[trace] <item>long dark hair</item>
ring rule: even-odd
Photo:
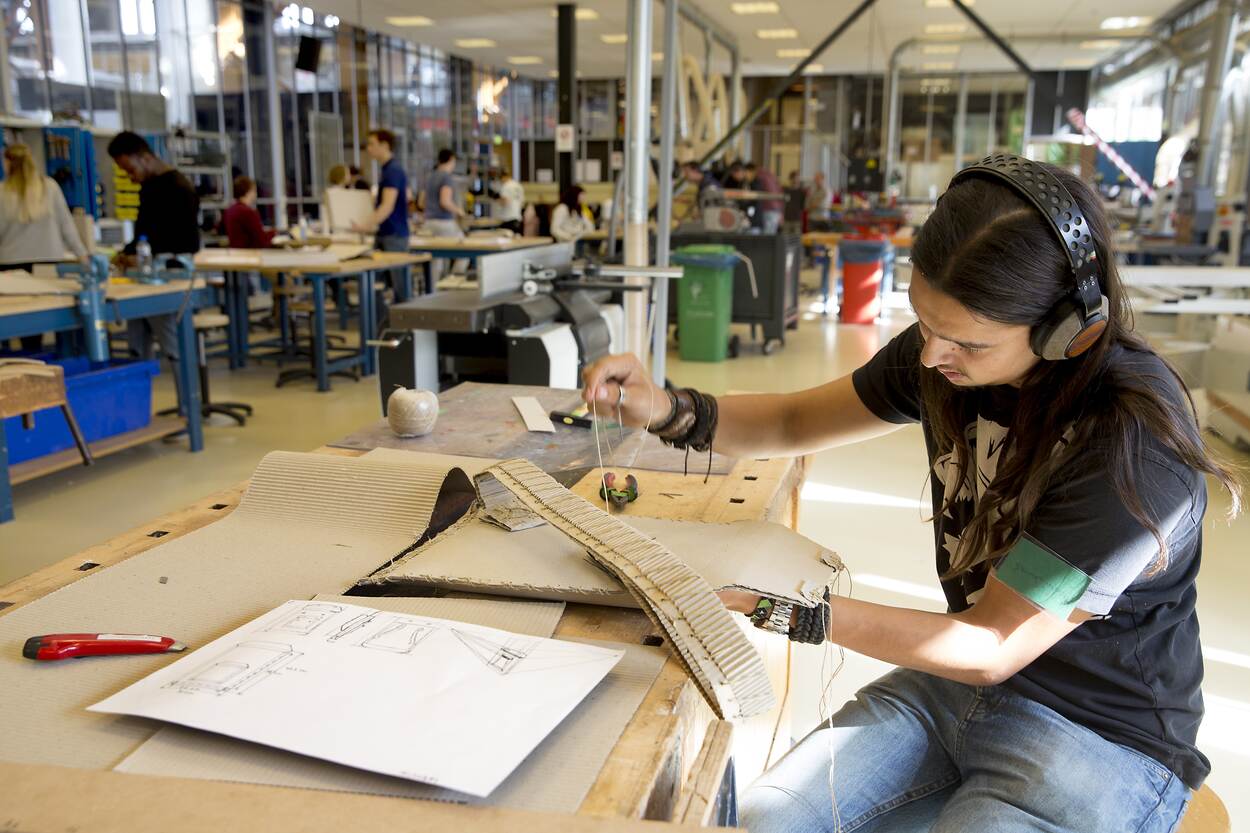
[[[571,185],[564,190],[560,198],[560,202],[566,206],[572,214],[580,214],[580,196],[584,190],[581,186],[575,185]]]
[[[1167,566],[1167,543],[1138,493],[1136,467],[1147,439],[1154,437],[1184,465],[1213,476],[1232,494],[1232,514],[1240,508],[1240,485],[1229,468],[1212,456],[1200,433],[1191,396],[1177,372],[1160,358],[1164,378],[1144,378],[1131,354],[1154,352],[1133,329],[1132,312],[1109,245],[1110,234],[1098,197],[1076,176],[1058,167],[1046,166],[1068,189],[1087,218],[1097,253],[1102,290],[1109,302],[1109,325],[1097,342],[1082,356],[1062,361],[1039,361],[1023,380],[1010,430],[1010,446],[1002,455],[995,477],[983,494],[951,560],[948,578],[1009,549],[1028,525],[1055,472],[1091,446],[1106,450],[1103,460],[1115,490],[1130,514],[1157,539],[1160,553],[1151,569]],[[1036,325],[1073,287],[1072,271],[1056,236],[1040,213],[1007,185],[974,176],[948,189],[916,237],[911,260],[926,281],[983,319],[1014,325]],[[934,370],[920,367],[922,406],[941,451],[955,454],[958,482],[964,482],[974,458],[966,433],[969,393],[951,385]]]

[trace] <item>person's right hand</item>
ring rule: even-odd
[[[651,381],[649,372],[634,354],[618,354],[602,358],[583,371],[583,400],[602,418],[616,418],[619,403],[621,421],[628,426],[659,426],[669,418],[672,404],[666,392]]]

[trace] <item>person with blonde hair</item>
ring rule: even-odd
[[[329,169],[328,176],[328,185],[332,187],[349,187],[351,176],[348,166],[343,164],[336,164]]]
[[[64,261],[70,253],[79,258],[85,257],[88,253],[75,225],[63,194],[56,182],[39,171],[28,147],[22,143],[6,146],[3,155],[4,180],[0,185],[0,269],[22,268],[29,271],[32,263]]]

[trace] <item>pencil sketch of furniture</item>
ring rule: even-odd
[[[419,621],[407,619],[395,619],[359,643],[361,647],[404,654],[411,653],[420,642],[435,629],[430,625]]]
[[[335,642],[357,632],[371,624],[379,614],[378,610],[360,614],[350,619],[346,622],[336,631],[327,638],[327,642]]]
[[[173,687],[183,693],[211,693],[219,696],[232,693],[240,694],[287,666],[290,661],[302,655],[288,644],[272,642],[257,641],[240,643],[214,660],[200,667],[188,677],[169,683],[165,687]]]
[[[286,614],[276,623],[265,629],[270,632],[283,632],[301,635],[309,635],[328,620],[332,618],[343,610],[342,606],[322,603],[311,603],[302,606]]]
[[[510,639],[502,644],[477,635],[461,631],[453,628],[451,633],[488,667],[502,674],[507,674],[527,657],[537,643],[527,639]]]

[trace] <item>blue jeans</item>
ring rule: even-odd
[[[1108,833],[1165,833],[1177,829],[1191,792],[1170,770],[1150,757],[1112,742],[1003,686],[974,687],[899,668],[861,690],[828,724],[812,732],[742,795],[738,823],[755,833],[791,833],[835,830],[830,789],[830,745],[834,752],[832,778],[842,830],[881,833],[1019,833],[1029,831]]]

